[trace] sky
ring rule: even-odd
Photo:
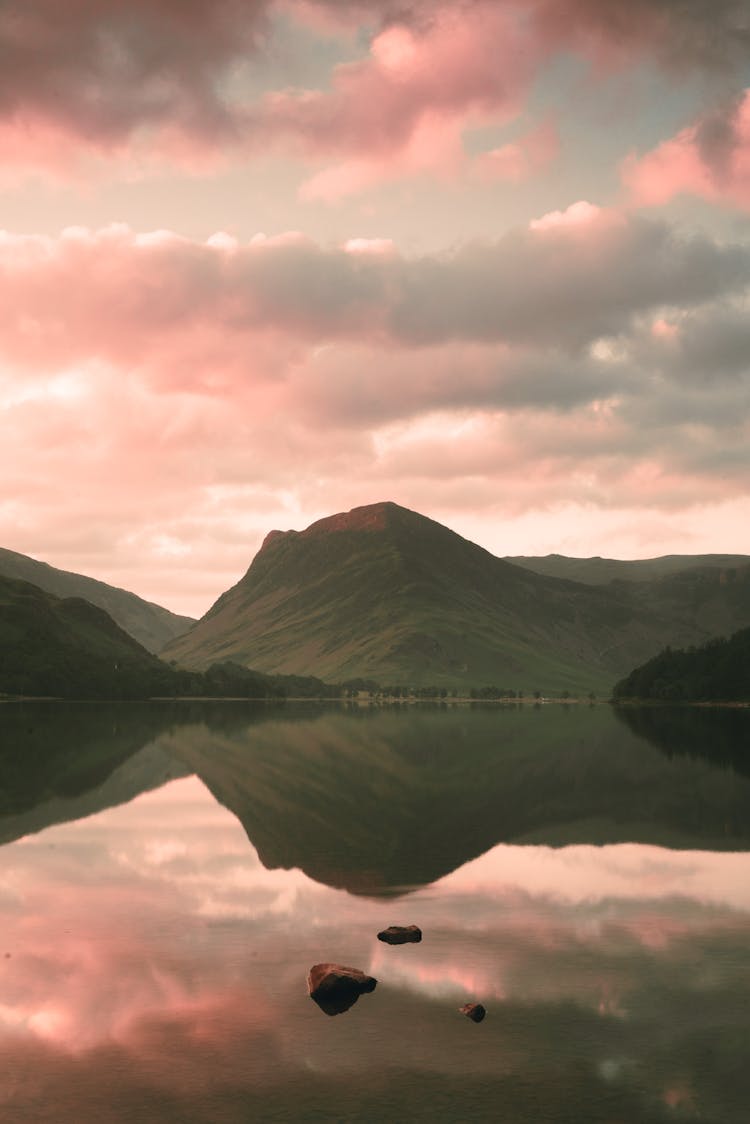
[[[647,557],[669,553],[750,552],[750,6],[740,0],[160,0],[3,0],[0,20],[0,545],[131,590],[178,612],[200,615],[243,574],[269,529],[302,529],[318,517],[389,499],[436,519],[497,554]]]

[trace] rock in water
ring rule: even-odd
[[[398,945],[406,943],[417,943],[422,941],[422,930],[414,924],[406,926],[393,925],[382,931],[377,934],[379,940],[392,945]]]
[[[357,969],[331,963],[315,964],[309,971],[308,986],[310,996],[327,1015],[335,1015],[347,1011],[357,1000],[361,994],[372,992],[377,984],[377,980]]]
[[[463,1014],[474,1022],[478,1023],[485,1019],[486,1011],[483,1005],[478,1003],[467,1003],[458,1010]]]

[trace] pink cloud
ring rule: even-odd
[[[677,511],[720,499],[739,504],[748,487],[747,331],[742,302],[750,267],[746,248],[678,237],[669,227],[579,202],[493,242],[475,243],[441,254],[406,257],[386,239],[350,239],[342,246],[321,246],[296,234],[241,242],[222,234],[200,243],[164,231],[143,235],[123,227],[68,231],[58,238],[4,234],[0,239],[0,398],[4,467],[0,512],[0,543],[70,569],[91,573],[179,609],[199,611],[243,572],[270,526],[304,526],[316,516],[389,497],[448,521],[472,511],[493,510],[493,524],[535,511],[553,515],[572,503],[586,526],[638,500],[654,509]],[[727,549],[742,549],[735,528],[750,525],[733,515]],[[660,324],[680,326],[672,337]]]
[[[435,6],[419,24],[393,23],[374,36],[367,59],[340,65],[333,71],[331,92],[290,90],[266,95],[256,119],[256,127],[270,143],[290,142],[311,158],[344,156],[344,162],[314,175],[302,188],[303,197],[333,199],[396,176],[430,170],[455,175],[463,160],[461,133],[468,125],[491,120],[498,123],[512,119],[520,110],[544,47],[530,39],[526,26],[511,5],[475,4],[469,12],[446,5]]]
[[[740,101],[689,126],[642,157],[630,156],[623,165],[622,174],[625,183],[636,205],[656,205],[666,203],[676,195],[686,193],[746,209],[750,208],[750,90],[746,90]]]
[[[523,181],[548,167],[558,156],[560,148],[559,135],[551,121],[545,121],[519,139],[483,153],[474,160],[473,171],[480,179],[488,181],[498,180]]]
[[[631,67],[650,57],[672,72],[733,66],[742,50],[742,20],[734,5],[674,5],[665,0],[531,0],[467,0],[458,7],[442,0],[389,0],[344,4],[337,0],[185,0],[136,0],[124,8],[120,0],[69,4],[62,22],[54,0],[29,0],[0,12],[0,45],[5,61],[0,88],[0,124],[6,177],[14,170],[79,175],[103,164],[116,174],[140,175],[171,163],[195,172],[213,167],[217,160],[289,150],[318,166],[301,189],[304,198],[333,200],[398,176],[436,172],[449,177],[472,166],[463,149],[462,131],[478,123],[515,121],[526,104],[532,86],[554,55],[572,52],[596,69],[596,79],[603,81],[613,65]],[[367,56],[333,66],[328,86],[314,89],[290,88],[281,62],[259,99],[247,91],[260,52],[266,64],[284,35],[282,15],[329,39],[335,34],[343,55],[356,49],[356,32],[371,36]],[[531,174],[554,156],[554,142],[543,132],[498,148],[479,163],[482,174],[517,180]]]

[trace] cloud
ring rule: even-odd
[[[669,305],[686,310],[725,295],[743,292],[750,281],[750,246],[721,244],[701,235],[681,236],[664,223],[602,210],[582,202],[494,240],[470,243],[448,253],[403,258],[388,244],[350,241],[343,247],[325,247],[295,234],[274,239],[258,237],[243,245],[219,236],[200,244],[163,231],[143,236],[119,225],[96,231],[70,229],[57,238],[5,235],[0,240],[0,354],[7,362],[40,375],[61,374],[79,363],[108,363],[148,377],[161,391],[220,393],[244,380],[268,394],[269,407],[276,405],[274,385],[282,371],[300,361],[307,348],[344,340],[415,348],[459,341],[533,347],[552,346],[574,355],[600,337],[629,331],[637,317]]]
[[[468,6],[438,5],[420,11],[419,21],[391,23],[373,37],[366,59],[337,66],[333,72],[331,91],[305,90],[279,91],[266,96],[250,125],[267,144],[290,143],[310,159],[343,157],[343,162],[315,175],[303,188],[304,197],[329,199],[356,191],[380,179],[429,170],[456,173],[463,159],[461,132],[471,123],[512,121],[521,109],[544,47],[532,38],[512,5],[482,4]]]
[[[746,360],[750,248],[677,233],[665,223],[579,203],[500,237],[429,255],[405,256],[388,240],[350,239],[342,246],[322,245],[297,235],[237,242],[223,234],[198,243],[165,231],[141,235],[125,227],[67,231],[57,238],[5,235],[0,240],[0,391],[5,467],[0,505],[0,542],[70,569],[91,573],[178,608],[201,609],[243,571],[270,525],[306,525],[313,517],[389,496],[450,521],[450,513],[500,505],[507,516],[583,502],[593,513],[630,507],[636,499],[667,511],[746,494],[750,480],[750,367]]]
[[[477,123],[503,124],[520,118],[533,84],[554,56],[573,52],[604,81],[611,66],[632,67],[649,58],[676,76],[736,67],[748,57],[749,32],[745,6],[738,0],[711,5],[702,0],[602,0],[464,0],[459,4],[427,0],[344,3],[340,0],[315,0],[299,5],[279,0],[137,0],[95,0],[68,5],[63,21],[54,0],[28,0],[0,9],[0,53],[5,61],[0,82],[0,133],[4,154],[4,175],[32,170],[74,175],[102,159],[130,175],[166,162],[194,169],[209,167],[220,157],[245,158],[272,150],[292,153],[325,167],[316,169],[301,190],[306,198],[334,199],[396,176],[436,172],[449,177],[473,169],[463,147],[463,131]],[[309,89],[291,87],[283,68],[285,28],[297,15],[313,37],[330,35],[331,19],[369,38],[368,53],[333,66],[328,84]],[[527,177],[555,155],[554,143],[536,136],[532,125],[529,141],[505,143],[481,156],[478,169],[513,179]],[[354,52],[356,43],[342,41],[341,52]],[[256,96],[259,81],[267,93]]]
[[[708,114],[640,158],[632,155],[625,161],[622,171],[624,181],[637,205],[653,205],[666,203],[678,194],[686,193],[746,210],[750,208],[750,90],[746,90],[742,95]]]

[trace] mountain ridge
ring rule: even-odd
[[[152,653],[157,654],[168,642],[184,632],[195,623],[194,618],[179,615],[153,602],[148,601],[131,592],[84,575],[56,568],[47,563],[6,548],[0,548],[0,576],[28,582],[59,598],[80,597],[106,611],[119,626]]]
[[[712,635],[711,621],[738,614],[750,624],[750,574],[723,590],[717,570],[699,581],[689,569],[653,581],[595,584],[539,573],[496,556],[430,518],[387,500],[323,518],[301,531],[271,531],[240,581],[222,594],[199,622],[187,633],[169,644],[163,654],[188,667],[202,668],[217,660],[233,659],[269,674],[313,674],[332,682],[361,676],[387,684],[464,686],[488,683],[524,690],[608,691],[615,680],[667,643],[696,643]]]
[[[598,556],[578,557],[553,553],[543,556],[504,556],[505,560],[539,574],[564,578],[590,584],[606,584],[611,581],[646,581],[672,576],[687,570],[702,568],[718,568],[729,569],[750,565],[750,555],[735,554],[665,555],[644,559],[622,560]]]

